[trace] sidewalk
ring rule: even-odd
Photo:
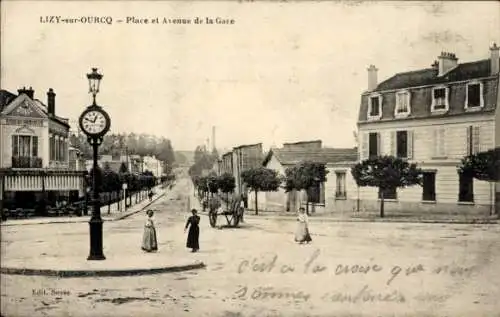
[[[136,204],[134,204],[125,211],[119,211],[115,202],[111,207],[110,205],[110,212],[108,215],[108,206],[101,206],[101,218],[105,221],[116,221],[124,219],[143,210],[160,198],[165,195],[168,188],[161,188],[161,186],[156,186],[153,191],[155,193],[151,202],[147,197]],[[89,211],[89,215],[85,216],[59,217],[43,217],[27,219],[9,219],[1,223],[1,226],[28,225],[41,224],[68,223],[77,223],[88,222],[91,217],[91,208]],[[135,202],[135,195],[132,199],[132,202]]]
[[[500,218],[496,215],[485,217],[480,217],[473,215],[450,215],[440,214],[428,215],[396,214],[386,213],[385,217],[381,218],[378,210],[373,212],[343,213],[321,213],[309,215],[309,221],[314,222],[374,222],[397,223],[440,223],[463,224],[496,224],[500,223]],[[259,211],[257,216],[254,209],[245,209],[244,215],[245,219],[255,219],[255,218],[279,221],[296,221],[296,214],[292,212]],[[208,215],[208,211],[203,212],[200,202],[195,196],[191,194],[190,199],[192,208],[196,208],[200,214]]]
[[[143,221],[138,219],[137,221],[109,223],[103,231],[103,252],[106,260],[86,260],[89,253],[89,236],[88,227],[83,225],[74,226],[68,225],[52,227],[48,226],[24,226],[21,231],[14,225],[2,227],[2,257],[0,273],[5,274],[54,276],[59,277],[89,277],[122,276],[152,274],[182,271],[205,268],[204,257],[186,251],[184,239],[172,241],[172,237],[160,230],[158,237],[158,252],[148,253],[141,250],[141,246],[143,231]],[[121,220],[147,207],[151,202],[147,199],[133,207],[127,214],[120,216]],[[184,224],[179,222],[170,226],[171,222],[164,222],[169,231],[182,232]],[[161,225],[163,216],[167,217],[172,210],[160,210],[158,216],[157,224]],[[164,195],[166,191],[158,191],[154,198],[158,199]],[[173,188],[173,196],[180,189]]]
[[[322,213],[309,215],[309,220],[313,222],[375,222],[412,223],[447,223],[468,224],[472,224],[476,223],[481,224],[487,223],[492,224],[498,224],[500,220],[497,215],[486,217],[479,217],[472,215],[447,215],[443,214],[427,215],[395,214],[387,213],[385,217],[381,218],[378,211],[374,212],[344,213],[343,214],[331,213]],[[245,209],[245,218],[248,219],[257,218],[275,220],[292,221],[296,221],[296,214],[291,212],[286,213],[280,212],[259,211],[259,215],[255,215],[255,210]]]

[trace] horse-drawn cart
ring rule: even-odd
[[[240,209],[240,205],[241,199],[235,199],[230,201],[226,209],[222,208],[222,213],[216,204],[211,204],[209,211],[209,219],[211,227],[217,227],[217,220],[218,216],[224,216],[226,219],[228,227],[237,227],[243,215],[243,210]]]

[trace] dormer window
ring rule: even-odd
[[[382,96],[379,94],[373,94],[369,96],[368,119],[380,119],[382,115]]]
[[[396,99],[395,116],[397,117],[406,116],[410,114],[410,95],[409,91],[404,90],[406,91],[400,91],[396,93]]]
[[[483,93],[483,86],[481,82],[474,81],[467,84],[466,95],[465,105],[465,109],[479,109],[483,107],[484,106]]]
[[[431,111],[434,112],[443,112],[447,111],[449,107],[448,98],[448,88],[443,86],[439,87],[437,87],[433,88],[432,93],[432,100]]]

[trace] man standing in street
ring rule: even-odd
[[[240,221],[243,222],[244,222],[244,217],[245,203],[243,193],[240,198],[239,212],[240,216]]]

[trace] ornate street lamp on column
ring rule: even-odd
[[[79,123],[81,130],[86,134],[88,142],[93,147],[92,190],[93,210],[91,218],[89,222],[90,236],[90,253],[87,260],[106,260],[103,251],[103,236],[102,232],[103,222],[100,213],[100,206],[98,176],[98,148],[101,144],[104,136],[110,129],[110,117],[102,108],[96,104],[96,96],[99,91],[100,82],[103,76],[97,72],[97,68],[92,68],[92,72],[87,75],[89,83],[89,91],[93,96],[93,103],[84,110],[80,116]]]

